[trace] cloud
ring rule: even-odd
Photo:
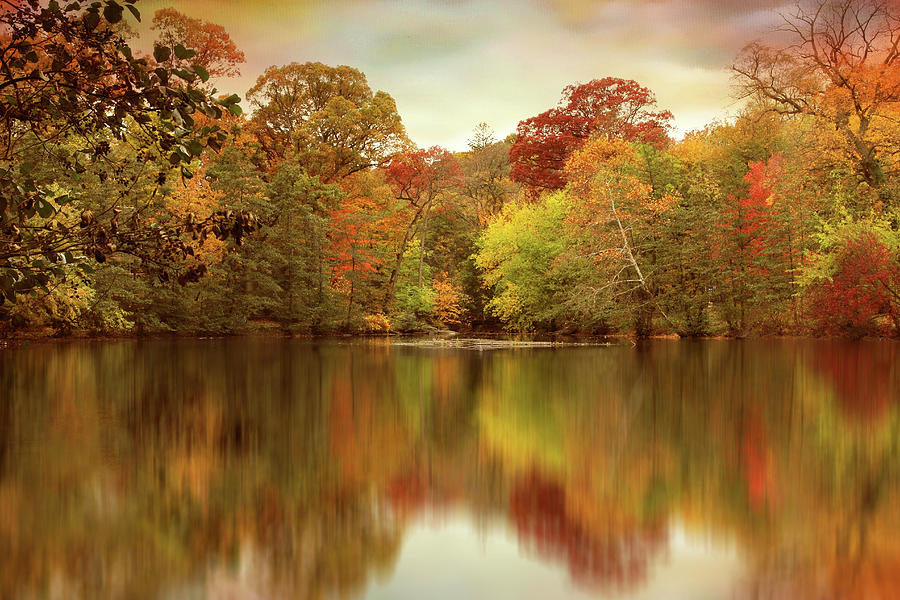
[[[220,87],[245,92],[268,65],[312,61],[353,66],[365,72],[373,89],[382,89],[394,97],[411,138],[422,147],[438,144],[461,150],[476,123],[487,121],[500,136],[513,131],[518,121],[554,106],[564,86],[606,76],[634,79],[655,91],[661,107],[673,110],[679,130],[693,129],[734,110],[727,68],[741,47],[777,23],[778,0],[630,0],[343,0],[290,2],[286,0],[145,0],[141,6],[146,15],[166,4],[193,16],[222,24],[249,58],[241,79],[220,82]]]

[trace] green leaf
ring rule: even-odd
[[[141,17],[140,13],[137,8],[129,4],[125,7],[128,9],[138,22],[141,22]]]
[[[104,17],[109,23],[114,24],[122,20],[123,7],[113,0],[109,0],[104,9]]]
[[[171,49],[164,46],[154,45],[153,55],[155,60],[159,63],[165,62],[170,58],[171,54]]]
[[[163,85],[168,85],[169,73],[165,68],[159,67],[154,69],[154,73],[158,76]]]
[[[51,203],[43,199],[40,199],[37,204],[37,210],[39,215],[43,218],[48,218],[53,215],[55,209]]]
[[[205,68],[200,65],[194,65],[193,68],[194,72],[198,75],[200,79],[204,82],[208,81],[210,74]]]
[[[182,166],[181,169],[181,174],[183,178],[185,178],[189,179],[193,178],[193,174],[186,166]]]
[[[15,282],[13,289],[17,292],[26,292],[32,288],[35,284],[33,277],[29,275],[24,275],[21,279]]]
[[[190,162],[192,158],[191,154],[186,147],[182,145],[178,145],[176,149],[176,153],[181,157],[182,162]]]
[[[91,30],[95,29],[99,25],[100,17],[98,12],[89,10],[83,17],[83,21],[86,27]]]
[[[222,113],[220,109],[216,106],[208,104],[204,104],[199,107],[200,111],[208,117],[212,118],[217,119],[221,118]]]
[[[188,71],[180,69],[172,69],[172,73],[189,82],[193,81],[196,77],[194,74]]]
[[[198,157],[202,154],[203,150],[203,146],[201,142],[197,140],[191,140],[187,146],[189,150],[192,155]]]
[[[229,106],[228,104],[228,109],[231,114],[235,116],[240,116],[242,113],[242,109],[240,105],[236,104],[230,104]]]
[[[185,60],[191,58],[197,54],[195,50],[185,48],[182,44],[177,44],[174,49],[176,57],[180,59]]]

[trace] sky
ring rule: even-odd
[[[791,7],[780,0],[209,0],[143,0],[138,5],[144,17],[140,45],[152,43],[153,32],[145,30],[157,8],[172,7],[189,16],[223,25],[247,58],[240,77],[217,81],[219,90],[244,95],[267,66],[316,61],[331,65],[349,65],[365,73],[371,89],[385,91],[394,98],[410,139],[420,147],[440,145],[452,150],[464,150],[476,124],[486,122],[500,139],[515,131],[517,122],[555,106],[565,86],[608,76],[632,79],[655,92],[659,108],[673,111],[676,136],[734,114],[741,108],[734,95],[729,67],[743,46],[766,35],[782,20],[778,13]]]

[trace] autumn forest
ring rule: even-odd
[[[700,336],[818,335],[896,336],[900,325],[900,7],[883,0],[822,0],[800,3],[786,13],[777,41],[751,43],[732,60],[733,92],[740,114],[676,136],[672,115],[641,82],[604,75],[563,88],[556,105],[520,121],[514,132],[497,132],[483,122],[472,129],[466,149],[420,148],[410,139],[390,91],[373,90],[360,69],[305,60],[269,66],[243,98],[227,90],[246,58],[224,27],[166,8],[146,15],[135,0],[0,1],[0,334],[224,334],[266,331],[299,334],[412,332],[442,330]],[[146,54],[134,42],[134,25],[151,21],[154,39]]]

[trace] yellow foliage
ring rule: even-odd
[[[565,173],[570,185],[569,189],[579,196],[584,197],[595,191],[598,177],[601,173],[620,172],[623,168],[637,160],[637,154],[633,145],[626,141],[620,139],[603,137],[598,137],[590,140],[581,148],[572,154],[566,164]]]
[[[435,313],[442,322],[447,325],[460,324],[463,312],[462,296],[455,286],[446,272],[442,272],[433,282],[434,296],[434,309]]]
[[[680,198],[677,194],[667,193],[657,199],[650,198],[644,207],[651,212],[657,215],[664,213],[679,202]]]
[[[373,333],[386,333],[391,331],[391,323],[389,317],[381,313],[374,314],[363,315],[363,320],[366,330]]]

